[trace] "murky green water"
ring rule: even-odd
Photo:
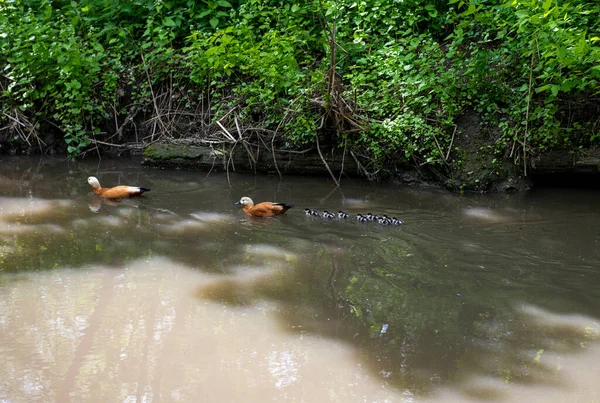
[[[403,401],[594,401],[600,398],[597,382],[600,328],[600,205],[599,191],[541,190],[518,196],[461,196],[434,189],[417,189],[347,180],[338,191],[324,178],[255,176],[214,174],[142,169],[137,162],[111,161],[68,163],[57,159],[0,158],[0,360],[0,402],[58,401],[137,402],[181,401],[236,402],[295,401],[302,402]],[[323,210],[386,214],[404,219],[402,228],[304,216],[304,206]],[[95,197],[85,179],[92,174],[105,186],[128,184],[153,188],[146,197],[106,204]],[[244,216],[233,203],[242,196],[296,204],[295,208],[277,219],[256,219]]]

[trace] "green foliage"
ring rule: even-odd
[[[84,129],[90,123],[89,116],[94,113],[97,105],[88,95],[92,86],[97,80],[105,54],[102,45],[97,42],[83,40],[76,35],[74,22],[78,21],[77,13],[70,9],[63,14],[54,15],[50,10],[39,16],[29,10],[25,10],[17,5],[8,5],[5,11],[10,11],[0,22],[3,32],[7,32],[7,26],[11,27],[10,34],[6,34],[0,45],[1,52],[7,55],[4,71],[7,85],[2,96],[9,102],[3,103],[3,109],[16,108],[25,113],[29,112],[36,116],[41,108],[48,111],[46,116],[52,117],[63,133],[70,153],[76,153],[89,144]]]
[[[493,84],[490,88],[486,88],[478,94],[495,108],[487,112],[487,120],[500,124],[507,138],[517,133],[522,138],[527,124],[531,149],[542,151],[555,147],[585,145],[592,145],[599,128],[590,120],[591,114],[598,114],[590,97],[600,92],[600,48],[598,44],[600,29],[600,7],[598,3],[583,0],[568,2],[554,0],[536,1],[511,0],[496,2],[465,2],[453,0],[464,11],[459,16],[457,27],[450,37],[457,46],[456,55],[467,60],[467,72],[476,76],[476,82]]]
[[[466,113],[477,112],[486,127],[500,127],[500,135],[493,139],[499,159],[517,144],[521,155],[564,146],[595,146],[600,138],[597,101],[600,84],[600,4],[589,0],[403,0],[301,0],[293,3],[275,0],[176,0],[115,2],[106,0],[71,1],[19,0],[0,3],[1,123],[5,128],[15,111],[27,117],[40,130],[54,130],[64,137],[65,148],[73,157],[89,149],[96,139],[108,139],[132,118],[149,119],[157,113],[157,89],[171,88],[169,95],[188,110],[194,110],[207,99],[215,120],[234,107],[237,117],[249,125],[276,134],[280,146],[297,147],[312,145],[318,132],[324,146],[338,148],[347,146],[380,167],[416,159],[420,163],[445,164],[449,149],[457,118]]]
[[[291,144],[303,144],[307,138],[314,139],[315,118],[307,104],[307,97],[324,84],[322,66],[314,63],[314,55],[323,45],[322,40],[314,37],[318,34],[312,15],[314,8],[313,2],[286,4],[279,9],[268,6],[268,1],[252,0],[240,7],[236,23],[214,32],[194,31],[189,38],[190,46],[184,48],[185,58],[190,64],[190,79],[200,87],[208,86],[213,102],[231,107],[237,106],[244,117],[253,116],[267,126],[277,127],[283,118],[287,123],[285,127]]]
[[[439,161],[443,158],[439,149],[449,138],[443,133],[450,127],[458,105],[456,100],[451,98],[448,90],[456,86],[456,79],[443,62],[444,55],[439,45],[425,35],[413,38],[401,38],[393,43],[358,59],[347,75],[350,83],[349,88],[360,93],[357,97],[359,104],[365,105],[364,111],[373,121],[370,132],[361,133],[360,142],[373,152],[376,158],[380,158],[401,153],[405,161],[414,155],[427,156],[428,162]]]

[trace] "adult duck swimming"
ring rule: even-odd
[[[145,192],[151,191],[150,189],[141,187],[131,186],[118,186],[110,188],[102,188],[97,178],[92,176],[87,179],[87,181],[91,186],[95,195],[109,199],[119,199],[137,196],[141,196]]]
[[[245,214],[251,215],[255,217],[270,217],[283,214],[288,210],[294,206],[294,205],[284,203],[266,202],[262,202],[255,205],[252,199],[248,197],[242,197],[239,201],[234,204],[243,205],[243,210]]]

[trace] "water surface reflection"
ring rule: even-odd
[[[591,373],[597,372],[600,263],[597,192],[540,191],[518,196],[459,196],[432,189],[410,189],[351,181],[334,193],[325,179],[231,175],[231,187],[224,175],[146,170],[133,163],[106,161],[97,164],[7,159],[0,166],[0,350],[6,364],[0,378],[0,399],[11,401],[281,401],[466,401],[523,401],[541,395],[544,401],[589,401],[597,398]],[[154,189],[146,197],[107,204],[91,195],[85,179],[92,174],[111,184],[134,183]],[[407,224],[400,228],[303,216],[302,207],[400,216]],[[241,196],[295,203],[297,207],[278,219],[255,219],[243,216],[233,204]]]
[[[39,399],[61,401],[278,401],[290,396],[302,396],[307,401],[359,401],[364,393],[381,402],[395,394],[362,367],[351,347],[332,343],[310,334],[293,334],[282,332],[273,314],[277,309],[276,304],[264,301],[251,307],[233,308],[195,298],[196,287],[209,285],[215,279],[163,258],[134,262],[123,269],[95,266],[79,270],[64,269],[29,277],[0,301],[2,313],[0,342],[5,360],[0,380],[3,397],[20,401]],[[41,301],[31,304],[31,295],[38,295]]]

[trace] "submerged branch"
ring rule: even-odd
[[[317,134],[316,139],[316,144],[318,153],[323,163],[330,175],[337,187],[341,186],[340,185],[340,184],[331,170],[321,151],[319,144],[319,137]]]

